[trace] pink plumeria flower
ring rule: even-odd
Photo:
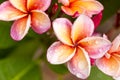
[[[110,47],[111,43],[106,39],[105,38],[92,36],[94,29],[94,24],[93,22],[88,16],[84,15],[80,15],[73,24],[72,26],[72,24],[68,19],[64,18],[59,18],[54,21],[53,22],[53,28],[55,32],[56,35],[60,41],[54,42],[49,48],[47,52],[47,57],[48,61],[52,64],[61,64],[67,62],[69,63],[67,65],[70,72],[80,78],[84,79],[88,77],[89,76],[91,67],[90,58],[97,59],[95,58],[100,58],[107,52]]]
[[[13,39],[18,41],[19,40],[23,39],[24,37],[27,33],[30,27],[31,26],[33,30],[37,33],[41,34],[45,32],[50,28],[51,24],[50,20],[48,16],[44,11],[47,10],[50,5],[51,1],[52,0],[10,0],[3,2],[0,6],[0,20],[7,21],[11,21],[15,20],[15,21],[12,26],[11,31],[11,36]]]
[[[63,6],[61,7],[64,12],[69,15],[73,16],[74,14],[74,17],[77,12],[77,16],[79,12],[79,14],[84,13],[86,15],[88,15],[90,17],[95,14],[97,14],[101,12],[104,8],[102,4],[99,2],[95,0],[58,0],[59,2],[63,4]]]
[[[120,34],[113,40],[112,45],[110,49],[106,54],[104,54],[106,55],[101,58],[97,60],[96,59],[96,64],[99,69],[106,74],[113,77],[114,78],[120,77]]]

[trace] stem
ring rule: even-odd
[[[61,4],[58,3],[58,9],[56,13],[51,19],[52,21],[59,16],[59,14],[61,11]]]

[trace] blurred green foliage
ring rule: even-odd
[[[1,36],[0,42],[1,46],[0,44],[0,49],[5,49],[13,46],[13,44],[14,46],[16,42],[15,41],[11,39],[10,34],[11,22],[6,22],[0,21],[0,38]]]
[[[5,58],[0,60],[0,80],[27,80],[29,79],[30,80],[40,80],[41,78],[41,76],[39,76],[40,72],[39,67],[38,69],[37,63],[32,60],[33,56],[33,52],[34,54],[36,50],[39,45],[38,42],[39,44],[39,42],[35,40],[31,40],[26,42],[21,43],[21,45],[16,47],[11,53],[10,55]],[[35,76],[33,77],[32,78],[31,76]],[[27,78],[27,79],[23,79],[26,78]],[[28,78],[30,78],[31,77],[31,78],[31,79]]]
[[[114,15],[112,14],[115,14],[120,8],[120,0],[98,0],[103,4],[104,8],[103,15],[102,23],[108,19],[112,16]]]

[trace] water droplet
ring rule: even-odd
[[[99,49],[99,52],[102,52],[102,49]]]
[[[73,67],[73,71],[76,71],[75,67],[74,69]]]
[[[94,42],[97,44],[100,42],[96,41]]]
[[[80,75],[82,74],[78,73],[75,75],[79,78],[82,76]]]

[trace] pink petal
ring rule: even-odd
[[[27,8],[30,10],[39,10],[46,11],[50,5],[51,4],[51,0],[27,0]]]
[[[6,1],[4,2],[0,5],[0,20],[9,21],[18,19],[23,17],[27,15],[22,12],[18,10],[11,5],[9,1]]]
[[[66,46],[68,45],[63,44],[60,42],[56,42],[52,44],[48,49],[47,54],[47,58],[50,63],[55,64],[61,64],[66,62],[72,58],[74,56],[76,49],[75,49],[72,47]]]
[[[69,6],[69,0],[58,0],[58,2],[63,4],[65,6]]]
[[[120,80],[120,76],[118,77],[112,77],[116,80]]]
[[[71,29],[72,23],[67,19],[63,18],[59,18],[53,21],[53,28],[55,33],[59,40],[66,44],[71,45],[72,45],[71,36]]]
[[[50,29],[51,25],[51,24],[50,20],[47,14],[41,11],[34,10],[33,12],[32,10],[31,17],[32,22],[31,26],[32,24],[32,29],[37,33],[41,34],[49,30],[47,29]]]
[[[25,7],[27,7],[26,3],[27,5],[27,0],[9,0],[10,2],[15,8],[20,10],[24,12],[27,12],[27,8]]]
[[[15,21],[12,26],[11,31],[11,36],[14,40],[18,41],[24,38],[24,37],[27,33],[29,29],[30,25],[30,16],[26,17],[25,17]]]
[[[119,69],[120,69],[120,66],[118,62],[114,56],[112,56],[108,59],[104,57],[100,59],[99,58],[96,62],[96,65],[101,71],[110,76],[113,76],[117,74]]]
[[[84,39],[79,42],[80,43],[80,47],[81,45],[88,53],[90,57],[94,59],[99,58],[103,56],[104,56],[105,53],[109,50],[111,46],[111,42],[104,38],[100,37],[88,37]]]
[[[114,52],[120,51],[119,49],[120,45],[120,34],[113,40],[112,44],[113,44],[109,52],[111,53]]]
[[[98,13],[100,14],[95,15],[92,19],[94,23],[95,29],[98,27],[102,19],[102,12]]]
[[[75,43],[82,39],[86,37],[91,36],[94,30],[94,24],[92,20],[87,16],[81,14],[76,20],[73,25],[72,30],[72,38],[74,43]]]
[[[86,78],[89,76],[91,67],[90,64],[90,60],[88,54],[85,50],[81,48],[77,48],[77,51],[73,58],[68,62],[68,68],[71,73],[75,75],[79,78],[85,79]]]

